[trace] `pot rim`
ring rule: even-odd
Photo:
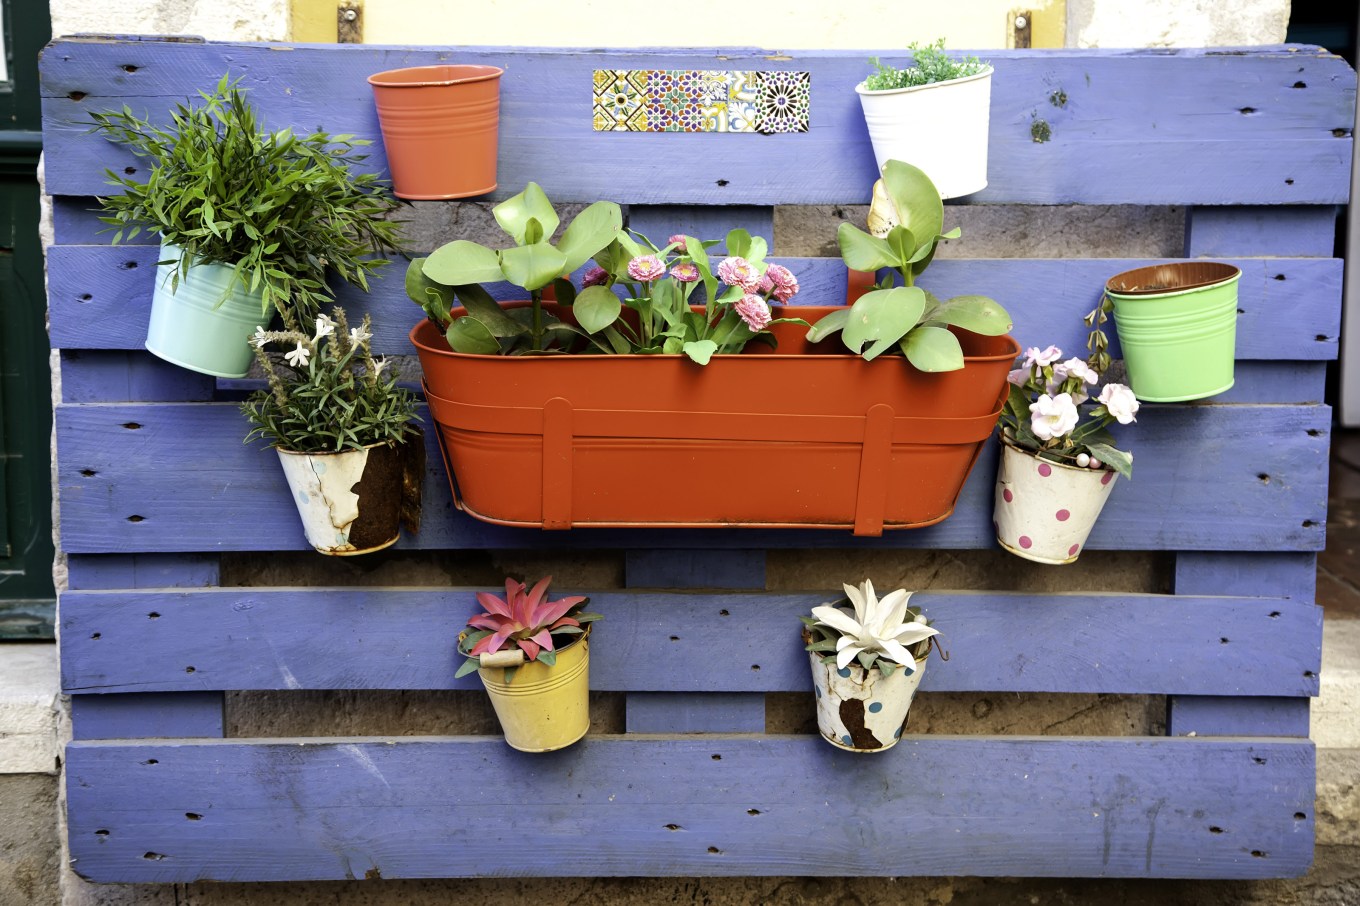
[[[360,448],[349,448],[337,451],[327,451],[307,452],[288,449],[274,445],[269,446],[281,455],[323,457],[329,457],[362,452],[382,446],[398,446],[406,441],[398,441],[389,440],[380,441],[365,445]]]
[[[1050,466],[1080,473],[1084,473],[1099,476],[1106,472],[1115,472],[1115,470],[1103,464],[1097,469],[1092,469],[1088,467],[1082,467],[1048,459],[1041,460]],[[1036,452],[1019,445],[1002,433],[998,436],[1001,443],[1020,454],[1036,460],[1041,459]]]
[[[1106,281],[1105,292],[1112,297],[1122,299],[1129,298],[1136,299],[1173,297],[1206,288],[1230,284],[1240,279],[1242,272],[1237,266],[1224,262],[1200,261],[1181,261],[1136,268],[1116,274]],[[1115,288],[1115,282],[1130,276],[1146,272],[1149,278],[1155,273],[1162,272],[1176,273],[1182,271],[1206,273],[1191,282],[1173,286],[1151,288],[1136,286],[1131,289]]]
[[[944,81],[900,88],[875,90],[866,88],[867,79],[857,84],[855,90],[857,94],[878,97],[909,93],[956,85],[988,78],[993,74],[994,68],[988,63],[984,70],[974,74]]]
[[[366,77],[369,84],[378,87],[393,88],[439,87],[498,79],[505,71],[501,68],[485,64],[452,64],[446,63],[412,67],[400,67],[376,73]],[[435,78],[415,80],[393,78],[394,74],[445,71],[453,69],[476,70],[465,77]]]

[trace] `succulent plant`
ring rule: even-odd
[[[890,676],[899,664],[909,673],[915,670],[917,657],[928,653],[931,639],[939,631],[929,626],[920,608],[909,607],[910,592],[898,589],[879,599],[869,579],[857,587],[844,583],[845,599],[813,607],[811,617],[801,617],[810,639],[805,650],[824,653],[823,662],[834,661],[838,669],[843,669],[856,659],[866,671],[877,664],[885,677]],[[847,603],[853,606],[853,616],[844,608]]]
[[[506,593],[503,598],[486,592],[478,592],[476,598],[486,610],[468,620],[469,631],[460,638],[459,650],[468,657],[454,676],[461,677],[478,668],[481,654],[517,649],[522,653],[524,661],[536,661],[552,666],[556,661],[556,647],[566,638],[584,633],[583,624],[600,619],[602,615],[579,610],[590,600],[584,596],[567,596],[554,601],[546,600],[551,577],[544,577],[529,590],[525,583],[507,577],[505,584]],[[507,683],[512,674],[507,670]]]

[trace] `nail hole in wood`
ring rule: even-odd
[[[1262,765],[1267,763],[1267,759],[1257,756],[1253,756],[1252,760],[1255,764]]]
[[[1326,342],[1329,338],[1324,334],[1315,334],[1315,340],[1319,342]]]
[[[159,861],[165,859],[165,855],[153,852],[148,852],[143,855],[144,860]]]
[[[1305,528],[1310,528],[1315,526],[1319,523],[1313,520],[1303,520],[1301,526]]]
[[[725,187],[729,185],[729,181],[724,179],[720,179],[716,181],[716,185],[720,187]]]
[[[1238,310],[1237,308],[1237,314],[1240,315],[1245,314],[1245,310],[1239,308]]]
[[[671,823],[664,826],[666,830],[673,831],[677,831],[683,828],[680,825]]]
[[[73,91],[68,93],[68,97],[70,100],[78,102],[84,99],[87,95],[87,93],[80,91]]]
[[[1322,432],[1320,429],[1312,428],[1307,430],[1307,435],[1313,437],[1321,436]]]
[[[1303,89],[1307,87],[1306,83],[1302,81],[1296,81],[1292,86],[1292,88],[1297,89]]]
[[[1278,611],[1272,611],[1269,615],[1270,618],[1277,618],[1281,616],[1281,613]]]
[[[1293,185],[1295,181],[1293,178],[1286,178],[1285,180],[1285,184],[1288,185]]]
[[[1268,484],[1270,481],[1270,476],[1266,473],[1258,473],[1257,478],[1263,483]]]
[[[723,616],[730,616],[729,610],[723,609],[721,610],[720,611],[720,615]]]
[[[99,829],[94,832],[96,836],[107,836],[111,833],[106,829]]]
[[[123,263],[123,268],[130,270],[135,269],[139,266],[136,261],[128,261]]]
[[[1256,108],[1248,106],[1239,109],[1239,112],[1244,115],[1249,115],[1253,114],[1257,112]]]
[[[158,759],[151,758],[140,763],[146,765],[155,765],[159,763]]]
[[[98,474],[97,471],[90,469],[82,469],[80,474],[85,477],[94,477]]]
[[[1221,637],[1220,640],[1220,644],[1227,644],[1229,643],[1229,639],[1225,637]]]
[[[102,633],[96,632],[89,637],[93,640],[100,640],[102,637]]]
[[[123,423],[122,427],[129,430],[138,430],[143,426],[139,423],[133,422]]]
[[[138,523],[146,520],[143,516],[134,514],[126,518],[128,522]]]
[[[79,300],[81,302],[89,302],[92,298],[92,294],[87,293],[80,295]]]
[[[1266,852],[1258,850],[1252,850],[1251,855],[1255,858],[1265,858],[1269,855]]]
[[[759,664],[754,664],[750,667],[752,671],[759,671],[761,668]]]
[[[722,854],[722,851],[716,847],[710,846],[707,851],[711,854]]]
[[[153,620],[155,619],[159,619],[161,615],[157,612],[148,612],[148,618]]]
[[[201,814],[190,812],[186,812],[185,815],[186,819],[193,821],[197,821],[201,820],[203,816]]]
[[[129,166],[124,169],[125,175],[133,175],[137,172],[135,167]]]
[[[711,757],[712,760],[717,761],[721,760],[722,756],[719,754],[713,754]]]
[[[1297,812],[1293,814],[1295,820],[1306,820],[1307,816],[1304,812]]]
[[[1277,274],[1273,276],[1273,279],[1280,281],[1284,281],[1287,279],[1285,274],[1281,273],[1282,274]]]
[[[135,65],[125,65],[121,67],[123,71],[129,73],[133,73],[137,72],[139,68]]]
[[[673,635],[669,637],[670,641],[679,641],[681,637],[674,635]]]
[[[1337,128],[1332,130],[1332,136],[1340,138],[1345,138],[1350,137],[1351,134],[1350,130],[1343,128]]]
[[[1213,834],[1221,834],[1225,832],[1221,827],[1215,826],[1209,826],[1209,832]]]
[[[1306,678],[1313,678],[1315,675],[1313,671],[1304,671],[1303,676]]]
[[[191,674],[196,672],[196,668],[192,666],[188,666],[184,669],[187,674]]]
[[[747,814],[753,816],[760,815],[761,811],[755,808],[747,809]]]

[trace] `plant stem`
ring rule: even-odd
[[[531,290],[531,298],[532,320],[531,335],[534,351],[543,351],[543,336],[542,297],[541,289]]]

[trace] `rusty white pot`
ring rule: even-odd
[[[1001,460],[995,489],[994,524],[998,542],[1007,550],[1023,558],[1046,564],[1067,564],[1076,560],[1113,488],[1117,473],[1111,470],[1083,468],[1043,460],[1003,439]]]
[[[384,549],[397,541],[400,532],[403,498],[403,460],[400,446],[389,443],[378,443],[361,449],[334,453],[300,453],[276,448],[308,541],[317,551],[327,555],[350,556]]]
[[[877,666],[867,671],[856,661],[839,670],[833,662],[823,664],[820,652],[809,652],[816,700],[818,727],[823,738],[838,748],[859,753],[871,753],[885,750],[895,745],[903,732],[911,703],[925,670],[926,657],[916,660],[916,669],[911,673],[898,666],[886,679]]]

